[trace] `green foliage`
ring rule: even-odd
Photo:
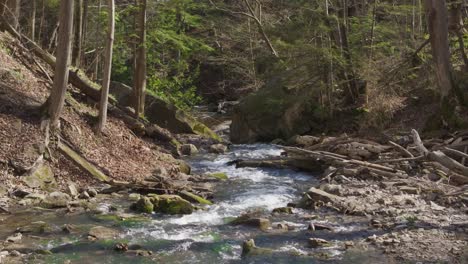
[[[202,19],[199,14],[204,5],[191,0],[172,0],[161,2],[150,2],[148,7],[147,38],[145,45],[147,49],[147,70],[148,74],[147,91],[184,109],[188,109],[201,102],[201,98],[197,93],[197,88],[195,84],[198,80],[199,74],[197,58],[205,56],[213,51],[211,47],[204,43],[203,39],[192,36],[187,31],[203,27]],[[113,80],[129,84],[133,82],[133,71],[132,66],[133,50],[132,43],[136,42],[137,37],[132,25],[135,13],[139,9],[131,5],[118,13],[119,19],[116,24],[116,30],[113,66]]]

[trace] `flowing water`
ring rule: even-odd
[[[300,218],[307,212],[296,210],[294,215],[271,215],[270,219],[275,227],[277,223],[286,223],[295,229],[284,233],[278,230],[262,231],[255,227],[235,226],[226,223],[247,211],[262,210],[270,213],[272,209],[285,206],[290,202],[297,201],[306,189],[319,183],[314,175],[287,170],[248,168],[237,168],[227,165],[229,161],[240,159],[252,159],[279,156],[282,150],[270,145],[245,145],[233,147],[229,153],[222,155],[202,154],[187,161],[193,166],[194,173],[225,172],[230,179],[216,184],[213,202],[215,204],[186,216],[165,216],[156,214],[146,221],[115,222],[104,216],[87,213],[74,215],[40,211],[20,213],[4,221],[6,226],[18,226],[28,222],[41,220],[48,223],[53,230],[39,237],[28,236],[22,240],[22,247],[38,248],[52,251],[52,255],[30,257],[30,263],[225,263],[385,263],[382,256],[373,252],[353,251],[345,251],[337,247],[321,249],[311,249],[307,247],[307,239],[312,236],[307,230],[307,221]],[[351,220],[339,215],[324,212],[322,221],[335,226],[335,232],[317,231],[313,235],[335,241],[366,236],[365,222]],[[94,242],[87,241],[85,233],[63,235],[60,231],[63,224],[73,224],[85,230],[94,225],[101,225],[117,228],[121,234],[119,239]],[[275,253],[241,258],[242,241],[253,238],[258,246],[275,249]],[[152,251],[154,255],[143,257],[113,251],[114,245],[119,242],[124,242],[134,247]],[[116,197],[111,200],[102,200],[100,206],[102,211],[108,212],[112,203],[114,211],[125,210],[129,205],[127,199]],[[9,235],[0,231],[1,236]]]

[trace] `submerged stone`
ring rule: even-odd
[[[292,214],[293,214],[292,207],[282,207],[278,208],[276,208],[271,212],[276,213]]]
[[[318,238],[309,238],[308,242],[309,246],[313,248],[324,247],[328,247],[332,245],[331,242],[328,241],[324,239]]]
[[[91,240],[109,239],[113,239],[118,235],[118,231],[113,229],[101,226],[96,226],[92,228],[91,228],[88,234],[88,238]]]
[[[242,215],[237,218],[231,222],[231,224],[236,225],[242,225],[254,227],[258,228],[262,230],[266,230],[271,226],[271,222],[267,219],[265,218],[261,218],[251,217],[250,215],[246,214],[247,215]]]
[[[253,239],[251,239],[243,242],[242,249],[242,256],[244,257],[250,255],[256,255],[269,254],[273,253],[273,250],[272,249],[256,247],[255,242]]]

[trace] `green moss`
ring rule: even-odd
[[[131,208],[134,210],[138,211],[138,212],[151,214],[154,210],[154,206],[150,198],[146,197],[142,197],[141,199],[134,204],[133,204]]]
[[[188,201],[176,195],[151,195],[150,199],[154,206],[154,211],[166,214],[170,214],[174,215],[179,214],[190,214],[193,212],[193,208],[192,204]]]
[[[182,197],[188,200],[189,201],[201,204],[210,205],[214,204],[212,202],[201,197],[192,193],[185,191],[181,191],[183,192],[180,192],[181,197]]]
[[[215,178],[221,180],[227,180],[228,178],[227,174],[222,172],[215,172],[217,173],[206,174],[207,177]]]
[[[107,215],[100,214],[102,215],[94,215],[93,218],[99,222],[102,222],[111,223],[115,226],[125,227],[129,228],[134,227],[138,227],[143,225],[151,221],[151,219],[146,217],[140,216],[125,216],[110,214],[105,214]]]

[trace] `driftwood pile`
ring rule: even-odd
[[[316,172],[320,171],[324,173],[325,180],[330,180],[336,176],[345,181],[351,178],[368,179],[380,179],[378,180],[414,177],[427,177],[431,179],[438,179],[442,182],[455,185],[463,185],[468,184],[468,169],[465,165],[468,158],[468,131],[456,133],[448,140],[433,139],[423,142],[416,130],[412,130],[410,135],[399,144],[392,141],[382,144],[369,140],[354,138],[346,136],[321,138],[309,136],[296,137],[289,145],[294,146],[281,146],[285,151],[283,157],[274,159],[262,160],[238,160],[233,163],[240,167],[270,167],[289,168]]]

